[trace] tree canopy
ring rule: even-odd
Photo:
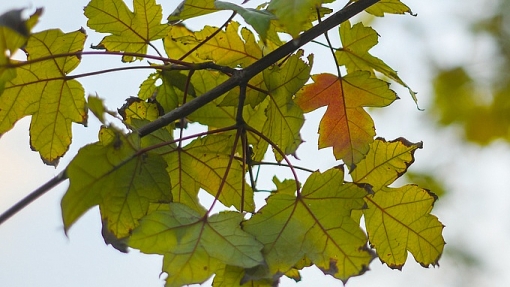
[[[43,13],[39,8],[26,20],[21,17],[21,10],[10,11],[0,16],[0,134],[7,133],[22,117],[31,116],[30,148],[39,153],[44,164],[56,166],[72,144],[72,123],[86,125],[90,116],[102,122],[97,142],[83,146],[63,172],[38,191],[44,192],[68,178],[69,187],[61,202],[63,224],[66,232],[90,208],[100,206],[104,240],[123,253],[132,247],[144,253],[162,255],[167,287],[203,282],[214,275],[213,286],[275,286],[283,276],[299,281],[301,268],[314,265],[324,272],[344,282],[367,271],[372,260],[377,258],[393,269],[402,269],[409,251],[418,263],[425,267],[438,265],[445,243],[442,235],[443,225],[431,212],[437,197],[433,192],[414,184],[394,186],[394,181],[406,173],[422,143],[413,143],[402,137],[388,141],[376,134],[374,122],[366,108],[384,108],[399,98],[390,88],[389,82],[404,86],[418,106],[416,94],[390,66],[369,51],[378,43],[378,34],[372,27],[349,19],[363,11],[381,17],[390,14],[413,14],[410,8],[398,0],[369,0],[349,1],[337,12],[325,5],[334,1],[294,1],[274,0],[254,8],[221,1],[184,0],[172,13],[165,15],[156,0],[134,0],[130,8],[123,0],[91,0],[84,10],[88,28],[106,36],[87,51],[84,46],[88,31],[82,28],[68,33],[55,29],[31,32]],[[150,70],[134,97],[129,97],[117,111],[105,106],[103,98],[109,95],[93,95],[93,87],[84,87],[79,79],[130,69]],[[317,149],[331,148],[335,164],[322,172],[299,165],[298,150],[307,137],[301,131],[306,114],[326,106],[318,131]],[[305,45],[325,35],[323,45],[337,68],[337,73],[311,73],[315,55],[307,53]],[[79,74],[72,72],[87,58],[99,55],[118,57],[122,66]],[[273,164],[291,172],[291,178],[273,178],[274,190],[258,190],[256,170]],[[198,31],[186,27],[186,20],[225,10],[233,13],[220,28],[206,25]],[[210,206],[203,206],[197,197],[201,189],[215,198]],[[188,134],[186,127],[197,124],[207,127],[205,132]],[[268,193],[264,206],[256,206],[254,194]],[[341,47],[332,46],[329,34],[335,34],[340,40]],[[2,223],[25,203],[2,215]],[[23,51],[27,59],[17,61],[13,54]],[[226,206],[222,212],[212,211],[218,205]],[[308,176],[298,176],[297,170],[306,171]]]

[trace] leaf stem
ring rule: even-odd
[[[299,196],[300,192],[300,186],[298,177],[294,167],[284,152],[270,139],[262,133],[255,129],[249,126],[246,126],[246,130],[247,130],[255,134],[265,140],[273,148],[280,154],[287,163],[289,168],[291,171],[296,182],[296,191]]]
[[[189,51],[179,58],[179,60],[183,60],[184,59],[199,48],[213,38],[224,28],[230,23],[237,13],[237,12],[234,11],[232,15],[225,21],[225,23],[214,32],[205,39],[198,44]]]
[[[239,85],[247,82],[253,77],[267,68],[316,38],[325,32],[335,27],[374,4],[381,0],[359,0],[345,7],[310,29],[301,34],[299,38],[290,41],[278,48],[238,73],[234,73],[232,77],[216,87],[191,101],[171,111],[152,122],[140,128],[138,131],[139,136],[143,137],[167,125],[180,118],[185,117],[206,104],[210,102]],[[0,66],[10,68],[17,67],[40,61],[62,57],[88,55],[123,55],[153,59],[159,60],[185,66],[195,65],[179,60],[174,60],[166,58],[137,53],[100,51],[85,52],[80,51],[78,52],[48,56],[37,59]],[[20,201],[4,213],[0,215],[0,224],[25,207],[40,196],[68,178],[64,170],[58,175]],[[283,152],[275,145],[271,146],[280,153],[291,169],[296,180],[298,195],[299,193],[299,183],[293,166]],[[254,133],[270,143],[272,142],[264,135],[251,127],[247,126],[246,129]],[[234,155],[232,154],[230,163]]]
[[[242,83],[247,81],[267,68],[316,38],[331,29],[346,21],[363,10],[380,1],[381,0],[359,0],[332,15],[320,23],[301,34],[299,38],[290,41],[286,43],[254,63],[236,73],[230,78],[219,85],[191,101],[171,111],[139,129],[139,135],[142,137],[184,116],[188,115]]]

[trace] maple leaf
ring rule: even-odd
[[[168,211],[156,211],[143,218],[139,227],[135,229],[129,240],[129,245],[146,253],[164,254],[163,271],[168,274],[166,286],[180,286],[195,283],[202,283],[218,270],[224,268],[225,264],[245,268],[249,268],[263,263],[263,258],[261,252],[262,244],[256,241],[254,237],[240,228],[240,223],[243,219],[243,214],[235,212],[223,212],[207,217],[183,204],[171,203]]]
[[[263,252],[270,274],[276,275],[285,273],[295,266],[303,257],[307,257],[324,272],[344,281],[353,276],[359,275],[365,272],[374,256],[366,245],[367,240],[366,236],[359,226],[351,217],[351,211],[355,209],[362,209],[365,205],[363,199],[367,194],[367,190],[355,184],[343,182],[343,171],[337,168],[333,168],[323,173],[317,172],[312,173],[305,183],[300,195],[296,196],[285,193],[272,194],[267,200],[267,204],[256,214],[250,219],[243,223],[243,229],[254,235],[264,246]]]
[[[327,105],[327,109],[320,123],[319,130],[319,148],[332,147],[336,159],[342,159],[352,170],[357,162],[364,158],[375,135],[375,130],[373,121],[363,107],[380,107],[389,105],[397,98],[396,94],[388,88],[388,83],[371,77],[370,73],[358,71],[341,78],[331,74],[321,74],[312,76],[314,83],[304,86],[296,96],[296,102],[305,113]]]
[[[95,205],[99,205],[103,220],[107,220],[108,230],[118,238],[126,237],[138,224],[138,220],[147,214],[150,203],[170,202],[172,198],[170,190],[170,180],[166,170],[167,164],[160,155],[153,153],[138,154],[140,147],[137,134],[133,134],[126,136],[111,128],[102,128],[99,141],[81,148],[76,157],[72,160],[67,169],[70,185],[61,202],[64,227],[66,232],[75,221],[89,209]]]
[[[265,123],[262,132],[266,135],[286,154],[294,154],[302,140],[299,132],[304,122],[304,118],[302,110],[296,105],[292,99],[293,95],[305,84],[309,77],[310,70],[313,63],[313,55],[308,56],[309,65],[299,58],[302,56],[302,50],[291,56],[286,61],[281,67],[276,65],[263,71],[265,83],[269,93],[269,104],[266,113],[268,119]],[[275,151],[275,156],[278,161],[282,161],[282,156]]]
[[[183,28],[176,28],[178,34],[174,35],[173,32],[165,40],[165,49],[169,56],[179,58],[186,54],[200,44],[202,45],[190,55],[201,62],[206,61],[212,61],[219,65],[234,67],[240,66],[245,67],[262,58],[262,50],[256,42],[253,33],[246,28],[241,28],[241,38],[238,33],[240,25],[238,22],[232,21],[228,26],[225,31],[218,32],[215,36],[203,44],[204,40],[217,31],[217,27],[206,26],[200,31],[192,33]]]
[[[177,7],[168,17],[167,19],[169,23],[174,24],[180,21],[200,16],[215,12],[219,11],[218,10],[215,5],[216,0],[183,0]]]
[[[27,21],[22,18],[22,13],[24,9],[17,9],[8,11],[1,15],[0,16],[0,95],[2,94],[6,83],[16,77],[16,70],[7,66],[13,62],[8,55],[14,55],[16,51],[25,45],[28,39],[30,31],[37,22],[39,17],[42,13],[42,9],[38,8]]]
[[[229,162],[232,149],[231,142],[232,135],[211,135],[197,139],[182,148],[176,148],[174,152],[170,153],[165,157],[168,163],[168,171],[172,180],[172,190],[174,202],[179,202],[191,207],[198,211],[202,211],[203,207],[199,204],[197,196],[199,188],[203,188],[213,196],[218,196],[219,201],[228,207],[233,206],[238,210],[253,212],[255,207],[253,197],[253,190],[245,183],[243,170],[239,164],[233,163],[228,171],[228,176],[226,173]],[[224,180],[223,187],[220,194],[218,188]]]
[[[51,58],[44,60],[37,59],[59,54],[78,52],[82,50],[86,35],[81,30],[65,34],[61,30],[54,29],[32,34],[25,48],[28,54],[28,61],[34,61],[29,64],[20,66],[15,69],[16,76],[6,83],[4,91],[0,98],[0,135],[13,127],[16,121],[27,115],[32,115],[30,130],[30,142],[32,149],[39,152],[44,162],[51,165],[56,165],[60,157],[67,151],[70,144],[72,135],[71,126],[72,122],[86,124],[87,114],[83,88],[80,83],[68,75],[80,62],[80,56],[71,56]]]
[[[351,26],[351,22],[347,21],[340,25],[339,32],[343,47],[335,52],[335,56],[339,65],[345,65],[348,73],[359,70],[368,71],[373,74],[375,71],[379,72],[408,89],[409,93],[417,105],[417,101],[416,93],[404,82],[400,78],[395,70],[390,67],[380,59],[371,55],[368,51],[378,43],[378,35],[376,31],[370,27],[366,27],[361,22]]]
[[[298,36],[299,32],[303,31],[305,24],[310,24],[310,19],[315,12],[316,8],[320,7],[323,1],[321,0],[272,0],[268,6],[267,9],[277,17],[279,22],[284,26],[289,34],[295,38]]]
[[[238,5],[232,3],[220,1],[215,1],[215,5],[217,9],[224,10],[232,10],[241,15],[247,24],[251,25],[254,29],[259,35],[262,40],[265,44],[271,20],[277,19],[274,15],[267,10],[263,9],[244,8]]]
[[[274,287],[275,285],[273,281],[269,279],[255,280],[246,281],[245,274],[245,269],[237,266],[227,265],[217,271],[214,277],[212,287],[240,287],[244,286],[257,287]]]
[[[242,17],[247,24],[251,25],[260,36],[263,41],[265,41],[271,20],[277,18],[267,10],[261,9],[245,8],[235,4],[223,1],[207,0],[185,0],[179,4],[172,14],[168,17],[169,23],[174,24],[184,20],[224,10],[229,10],[234,11]]]
[[[161,39],[166,36],[169,30],[169,26],[165,24],[161,24],[162,16],[162,10],[160,5],[156,4],[155,0],[133,0],[134,12],[131,12],[122,0],[91,0],[84,10],[85,15],[88,19],[87,26],[98,32],[112,34],[103,38],[95,48],[104,49],[111,51],[117,51],[146,54],[148,45],[154,40]],[[122,60],[126,62],[131,62],[142,57],[134,57],[125,55]]]
[[[384,13],[399,14],[403,14],[408,13],[415,16],[409,7],[403,3],[399,0],[380,0],[380,1],[371,6],[364,10],[367,12],[375,16],[382,17],[384,16]],[[354,0],[356,2],[360,0]]]
[[[381,261],[393,268],[401,269],[406,260],[408,251],[412,253],[416,261],[425,266],[436,265],[442,253],[445,244],[442,234],[443,226],[436,217],[430,214],[432,208],[437,196],[429,191],[414,185],[408,185],[398,188],[391,188],[387,186],[403,174],[414,160],[414,152],[417,148],[421,148],[421,143],[413,144],[401,138],[389,143],[382,139],[377,139],[371,146],[370,151],[365,159],[361,161],[351,175],[354,182],[371,184],[375,194],[365,197],[368,208],[363,210],[365,218],[365,223],[371,246],[375,248]]]

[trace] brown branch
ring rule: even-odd
[[[309,42],[323,34],[327,31],[346,21],[370,6],[381,0],[360,0],[346,7],[300,35],[298,39],[292,40],[283,45],[261,59],[244,69],[235,71],[230,79],[225,81],[213,89],[185,104],[171,111],[152,122],[140,128],[138,132],[141,137],[145,136],[167,125],[180,118],[185,117],[210,102],[239,85],[247,82],[256,75]]]
[[[241,84],[246,83],[253,77],[264,70],[326,32],[346,21],[370,6],[381,0],[360,0],[347,6],[343,9],[332,15],[325,20],[300,35],[298,39],[295,39],[288,42],[256,62],[244,69],[233,71],[232,77],[213,89],[185,104],[171,111],[152,122],[140,128],[137,132],[141,138],[179,119],[187,116],[201,107]],[[40,196],[67,179],[65,169],[57,176],[40,187],[6,211],[0,215],[0,225]],[[73,55],[100,54],[109,54],[128,55],[128,53],[100,52],[77,52]],[[150,56],[142,54],[130,53],[130,55],[148,58],[157,58],[163,61],[166,61],[160,57]],[[188,66],[190,63],[170,59],[166,59],[172,63]],[[287,163],[291,166],[291,162]]]

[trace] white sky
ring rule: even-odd
[[[482,259],[482,267],[467,269],[447,256],[440,262],[441,268],[425,269],[415,263],[411,255],[402,272],[390,270],[375,260],[371,266],[372,271],[347,283],[349,287],[394,286],[508,286],[510,279],[505,263],[510,251],[508,246],[510,202],[508,192],[510,165],[510,149],[506,144],[496,143],[483,150],[473,146],[460,145],[455,128],[439,131],[428,125],[425,113],[418,112],[406,91],[393,86],[402,99],[384,111],[373,112],[379,136],[391,139],[402,136],[412,141],[424,141],[424,149],[417,151],[414,168],[433,171],[447,182],[448,195],[440,200],[433,211],[446,226],[444,233],[449,248],[465,249]],[[26,286],[163,286],[163,280],[159,278],[161,267],[161,257],[140,254],[133,250],[126,256],[105,245],[100,234],[100,222],[98,209],[91,210],[72,227],[68,238],[64,235],[60,212],[60,200],[67,187],[65,183],[40,198],[0,227],[0,281],[3,286],[17,287]],[[428,1],[408,0],[406,2],[418,16],[390,16],[373,24],[381,36],[380,45],[372,52],[398,71],[401,77],[419,93],[421,107],[426,108],[430,101],[430,74],[427,61],[443,66],[453,65],[463,62],[471,62],[474,70],[491,70],[483,55],[492,51],[492,46],[485,41],[468,36],[461,20],[489,9],[494,1],[462,1],[462,8],[453,0],[432,0]],[[25,118],[0,139],[0,213],[63,170],[80,146],[96,140],[98,124],[92,120],[88,128],[73,124],[73,145],[57,169],[43,165],[37,153],[30,151],[28,140],[29,118]],[[36,30],[60,27],[65,33],[87,26],[82,10],[88,1],[19,0],[0,2],[0,13],[12,8],[29,7],[44,7],[45,11]],[[112,109],[120,107],[126,97],[136,94],[139,85],[147,74],[124,72],[119,74],[84,79],[80,80],[88,93],[98,93]],[[298,150],[304,165],[324,169],[334,164],[328,158],[331,152],[328,148],[312,156],[309,151],[316,150],[316,131],[320,114],[307,119],[302,135],[308,142]],[[326,276],[316,270],[308,270],[302,273],[303,281],[297,284],[284,280],[280,286],[342,286],[341,282]],[[100,68],[119,66],[119,59],[84,57],[83,63],[75,73],[90,71]],[[315,71],[331,70],[329,58],[320,59],[325,50],[316,50]],[[86,28],[89,35],[86,46],[99,43],[101,36]],[[165,15],[170,13],[179,1],[162,1]],[[432,59],[424,55],[428,51],[436,55]]]

